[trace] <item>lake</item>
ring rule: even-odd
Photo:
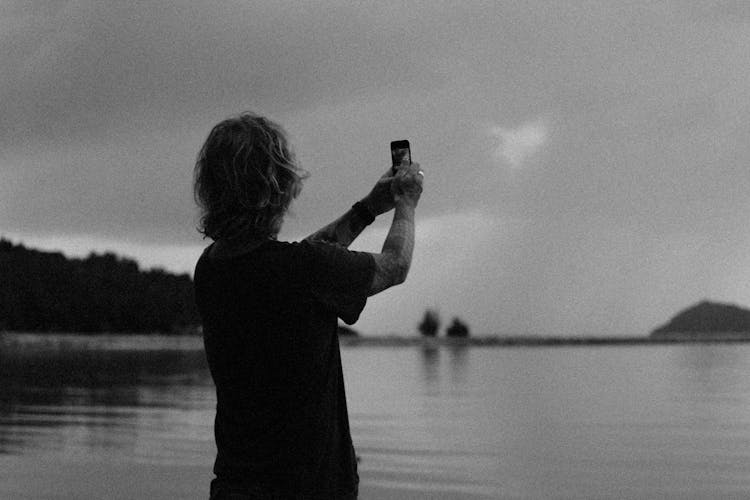
[[[750,498],[750,343],[629,346],[521,347],[421,346],[343,346],[342,353],[353,438],[360,458],[361,499],[444,499],[635,498]],[[199,339],[193,337],[53,336],[2,334],[0,338],[0,499],[71,499],[98,498],[206,499],[215,449],[212,432],[215,397]]]

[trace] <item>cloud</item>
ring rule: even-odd
[[[492,135],[499,139],[499,144],[495,151],[495,157],[505,162],[514,168],[518,168],[527,160],[540,150],[541,147],[546,143],[549,132],[548,123],[546,119],[538,119],[514,128],[508,128],[496,126],[491,129]]]

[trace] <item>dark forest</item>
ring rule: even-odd
[[[32,249],[0,238],[0,331],[54,332],[183,333],[195,330],[200,321],[195,304],[192,280],[188,274],[175,275],[159,269],[141,270],[135,261],[109,253],[99,254],[91,253],[84,259],[69,258],[58,252],[46,252]]]

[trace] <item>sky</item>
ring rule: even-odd
[[[414,334],[425,308],[437,308],[445,324],[457,315],[478,335],[644,335],[690,304],[706,298],[750,307],[750,127],[750,3],[739,0],[675,1],[325,1],[7,1],[0,3],[0,234],[14,241],[75,256],[107,250],[135,259],[143,266],[189,273],[207,241],[196,231],[198,212],[192,197],[192,173],[197,152],[214,123],[246,109],[261,113],[285,126],[300,162],[311,174],[286,219],[279,239],[297,241],[331,221],[364,196],[388,166],[390,140],[410,139],[413,159],[425,170],[425,188],[416,215],[416,248],[408,281],[371,298],[356,327],[364,334]],[[352,249],[379,252],[391,216],[383,215],[355,243]]]

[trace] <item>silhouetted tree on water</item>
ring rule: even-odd
[[[418,326],[421,335],[425,336],[432,337],[436,336],[440,326],[440,320],[437,311],[430,309],[426,310],[422,320]]]
[[[447,337],[452,337],[465,338],[469,336],[469,331],[468,326],[464,323],[458,318],[454,317],[451,325],[447,328],[446,333]]]
[[[195,304],[192,280],[187,274],[175,275],[162,270],[141,271],[136,262],[108,253],[98,255],[93,253],[84,259],[69,259],[59,252],[44,252],[27,248],[0,238],[0,330],[23,331],[122,332],[178,332],[200,324]]]

